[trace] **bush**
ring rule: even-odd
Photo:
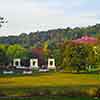
[[[100,97],[100,88],[99,88],[96,93],[96,97]]]
[[[1,91],[0,92],[0,97],[6,96],[6,94]]]

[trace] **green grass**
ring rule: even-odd
[[[38,74],[34,74],[29,76],[25,75],[21,76],[1,76],[0,79],[0,87],[32,87],[47,86],[53,87],[56,86],[72,86],[79,85],[77,86],[82,85],[100,85],[100,75],[98,74],[75,74],[59,73],[36,73]]]
[[[90,95],[94,95],[95,94],[91,92],[95,92],[99,87],[100,89],[100,75],[98,74],[81,74],[61,73],[55,72],[57,73],[35,73],[32,75],[6,75],[0,76],[0,92],[5,94],[9,96],[16,96],[29,95],[31,93],[38,93],[42,92],[46,94],[47,93],[49,92],[49,94],[58,94],[60,95],[62,93],[67,93],[65,94],[71,93],[69,94],[74,93],[78,93],[74,95],[80,95],[79,91],[83,92],[85,91],[86,93],[89,92],[88,94]]]

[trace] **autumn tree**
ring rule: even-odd
[[[84,70],[88,69],[89,66],[93,66],[96,62],[95,54],[93,50],[93,46],[88,45],[84,44],[70,44],[66,45],[63,49],[62,54],[62,67],[64,68],[69,67],[69,68],[77,71],[78,73],[80,70]]]

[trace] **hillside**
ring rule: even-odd
[[[68,27],[64,29],[59,29],[44,31],[38,32],[22,33],[18,36],[12,36],[4,37],[6,36],[0,37],[0,43],[3,44],[19,44],[23,46],[24,47],[28,47],[33,46],[38,47],[42,47],[44,42],[47,41],[51,46],[51,44],[55,44],[60,43],[66,40],[70,40],[75,39],[87,34],[90,35],[98,36],[100,33],[100,24],[96,24],[96,25],[85,27],[80,27],[82,28],[77,27],[72,29],[73,28]]]

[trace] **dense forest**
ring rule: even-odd
[[[0,37],[0,43],[2,44],[6,44],[10,45],[15,44],[20,44],[22,46],[27,48],[31,46],[34,47],[43,47],[43,44],[46,42],[48,42],[49,45],[55,44],[55,45],[63,42],[67,40],[71,40],[74,39],[79,38],[84,35],[92,35],[98,37],[100,36],[100,24],[96,24],[96,25],[85,27],[78,28],[80,27],[72,28],[68,27],[64,29],[59,29],[44,31],[39,32],[38,30],[38,32],[22,33],[18,36],[10,36],[6,37],[4,36]]]

